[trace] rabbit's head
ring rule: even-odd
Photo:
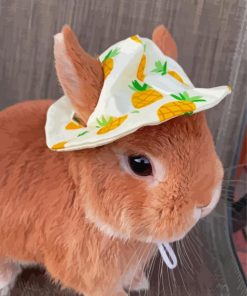
[[[217,203],[220,195],[223,172],[222,166],[216,153],[211,134],[206,123],[205,114],[201,113],[191,116],[181,116],[159,125],[144,127],[134,133],[112,143],[101,147],[72,152],[70,169],[76,182],[80,185],[81,205],[87,218],[106,234],[125,239],[132,238],[148,242],[164,241],[169,242],[182,238],[197,222],[201,218],[210,213]],[[103,72],[100,62],[86,53],[80,46],[74,34],[69,27],[64,27],[63,32],[55,36],[55,58],[58,77],[65,93],[70,99],[82,121],[86,123],[88,118],[96,106],[103,83]],[[162,26],[155,29],[153,39],[165,54],[176,59],[176,46],[174,41],[167,30]]]

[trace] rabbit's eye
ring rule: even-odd
[[[132,156],[128,156],[128,162],[131,169],[136,175],[143,176],[148,176],[152,175],[152,166],[150,161],[146,156],[142,155],[130,155]]]

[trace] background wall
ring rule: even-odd
[[[218,151],[224,164],[228,179],[231,172],[228,168],[234,164],[234,156],[240,142],[241,127],[244,120],[244,112],[247,102],[247,0],[241,0],[88,0],[0,0],[0,108],[28,99],[47,98],[57,99],[61,94],[55,74],[53,62],[53,35],[61,30],[63,24],[70,24],[78,36],[82,46],[92,54],[100,53],[113,43],[136,33],[149,38],[153,29],[157,25],[163,23],[169,28],[178,44],[179,62],[197,87],[206,87],[227,84],[233,87],[233,94],[217,107],[207,112],[210,127],[211,127]],[[225,203],[220,203],[217,212],[199,226],[192,234],[192,239],[188,240],[187,253],[183,252],[184,267],[168,274],[163,268],[166,295],[241,295],[245,290],[236,265],[231,262],[233,255],[228,234]],[[25,290],[20,284],[16,295],[39,295],[30,289]],[[157,296],[157,277],[153,282],[151,294]],[[195,258],[195,253],[199,255],[200,260]]]

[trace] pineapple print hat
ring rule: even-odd
[[[70,100],[64,95],[48,109],[46,127],[46,138],[48,147],[53,150],[64,151],[84,149],[100,146],[112,142],[129,134],[144,126],[160,124],[168,120],[181,115],[187,115],[211,108],[218,104],[231,91],[229,86],[222,86],[211,88],[195,88],[179,64],[171,58],[164,55],[153,41],[136,35],[115,44],[105,51],[99,58],[102,64],[105,78],[104,83],[97,106],[87,122],[87,127],[82,126],[76,117]]]

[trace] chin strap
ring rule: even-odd
[[[174,269],[177,265],[177,259],[175,254],[173,250],[169,244],[170,243],[158,243],[157,245],[161,255],[164,261],[169,269]]]

